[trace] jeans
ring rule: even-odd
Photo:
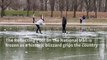
[[[62,24],[62,33],[66,33],[66,24]]]
[[[37,34],[39,30],[40,34],[41,33],[41,29],[39,25],[36,24],[37,27],[36,32]]]

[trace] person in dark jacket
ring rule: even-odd
[[[86,19],[85,15],[83,15],[82,18],[83,20]]]
[[[64,16],[62,20],[62,33],[66,33],[66,28],[67,20]]]
[[[82,23],[82,19],[80,19],[80,23]]]

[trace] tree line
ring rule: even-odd
[[[55,11],[60,11],[61,15],[62,18],[63,11],[66,11],[66,17],[67,15],[67,11],[73,11],[74,12],[73,16],[75,19],[76,15],[76,12],[79,11],[81,12],[86,11],[87,13],[86,14],[88,18],[89,16],[89,12],[95,12],[95,16],[97,19],[97,12],[107,12],[107,0],[0,0],[0,7],[1,13],[1,17],[5,16],[5,10],[9,9],[12,10],[20,10],[27,11],[27,16],[29,16],[29,11],[34,11],[32,12],[39,11],[51,11],[51,17],[53,17],[54,10]]]

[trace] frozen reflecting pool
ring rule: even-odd
[[[85,31],[77,30],[73,31],[75,30],[70,31],[70,30],[65,34],[64,34],[60,31],[58,30],[54,31],[50,30],[45,31],[43,30],[42,32],[43,34],[36,33],[35,31],[24,30],[16,31],[11,31],[3,30],[5,31],[0,31],[0,60],[107,60],[107,44],[106,46],[107,40],[106,42],[107,38],[107,31],[105,31],[101,29],[102,30],[94,31],[96,30],[92,31]],[[30,44],[28,43],[32,44],[36,44],[34,43],[38,44],[38,46],[34,47],[32,47],[26,46],[28,47],[23,46],[19,47],[18,45],[18,47],[14,46],[6,46],[9,44]],[[44,46],[46,47],[44,47],[39,45],[40,44],[45,44],[47,43],[54,44],[54,43],[58,44],[62,44],[63,46],[59,47],[61,46],[54,47],[50,46],[52,47],[47,46],[49,47]],[[75,45],[76,46],[68,45],[70,44],[74,44],[75,42]],[[77,45],[76,44],[82,44],[81,46]],[[50,40],[48,43],[47,40]],[[26,41],[29,40],[29,42]],[[32,40],[34,41],[31,41]],[[18,42],[15,42],[16,41]]]

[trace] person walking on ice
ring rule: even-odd
[[[66,27],[67,21],[66,17],[63,17],[62,22],[62,33],[66,33]]]
[[[41,28],[44,24],[45,26],[43,15],[39,17],[41,18],[36,22],[35,22],[37,29],[36,28],[36,33],[41,33],[42,35]]]

